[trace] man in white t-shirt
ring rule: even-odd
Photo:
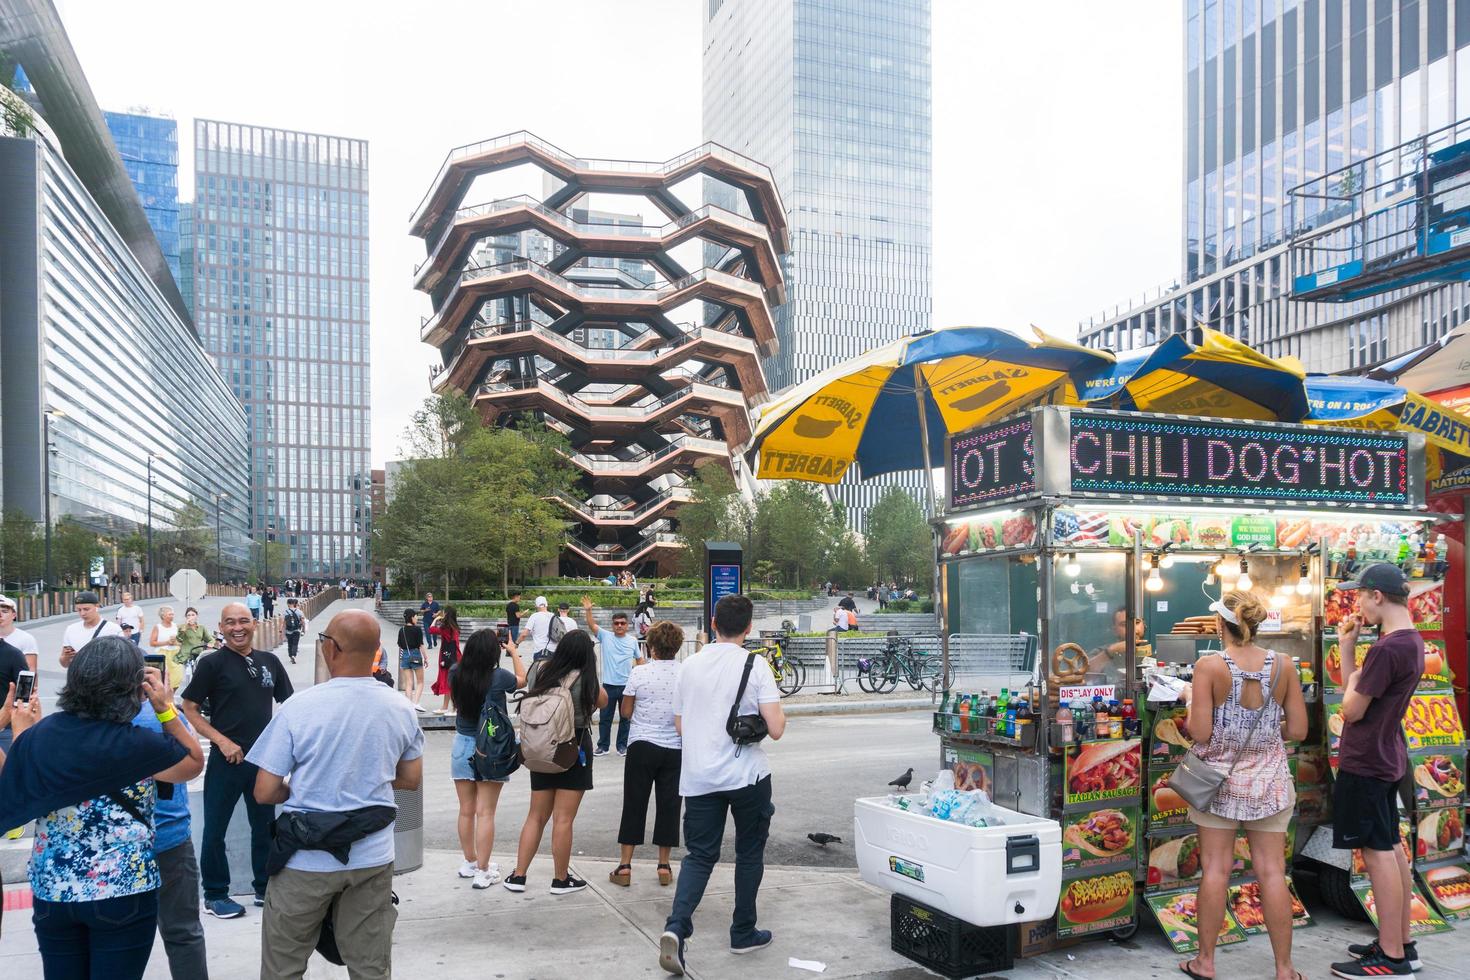
[[[559,612],[554,614],[548,610],[548,600],[543,596],[537,596],[535,600],[536,612],[526,619],[523,629],[529,633],[531,637],[529,648],[532,652],[534,660],[539,661],[549,657],[557,648],[557,640],[552,638],[552,624],[555,619],[561,619],[561,634],[577,628],[575,621],[565,614],[570,605],[566,603],[560,604]],[[528,648],[523,644],[522,649]]]
[[[38,644],[32,634],[17,627],[18,607],[13,599],[0,594],[0,639],[19,649],[26,659],[30,670],[34,671],[38,670]]]
[[[81,591],[76,594],[74,601],[80,620],[69,625],[65,630],[59,661],[62,668],[67,668],[78,650],[99,636],[122,636],[122,630],[116,622],[103,620],[100,613],[100,597],[94,591]]]
[[[142,609],[135,604],[133,594],[129,592],[123,592],[121,598],[122,604],[115,613],[114,620],[120,628],[131,624],[132,630],[130,637],[134,645],[140,645],[142,632],[145,624],[145,617]]]
[[[674,692],[674,720],[683,740],[679,794],[684,797],[685,854],[671,911],[660,941],[660,966],[672,975],[685,975],[685,943],[692,933],[692,919],[719,855],[728,815],[733,816],[736,831],[735,908],[730,933],[731,953],[748,953],[771,945],[771,932],[757,928],[756,899],[763,873],[764,850],[773,813],[770,766],[761,744],[737,746],[725,729],[750,656],[742,646],[751,628],[753,605],[746,596],[730,595],[717,602],[711,624],[717,640],[684,661]],[[780,740],[787,724],[770,664],[756,656],[736,713],[761,715],[772,739]]]

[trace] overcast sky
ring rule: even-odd
[[[706,0],[434,0],[380,6],[342,0],[146,0],[65,0],[58,5],[97,99],[105,109],[148,107],[180,121],[180,197],[192,198],[192,118],[210,118],[369,139],[370,143],[373,464],[395,456],[409,415],[425,396],[432,351],[418,342],[419,317],[430,312],[427,297],[411,290],[411,270],[423,257],[422,242],[407,235],[407,221],[449,148],[518,129],[530,130],[580,156],[664,160],[700,143],[702,13]],[[1180,264],[1182,4],[1175,0],[1099,3],[1082,0],[933,0],[934,324],[987,324],[1024,332],[1030,323],[1070,337],[1084,320],[1176,275]]]

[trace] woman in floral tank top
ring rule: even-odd
[[[1286,832],[1296,803],[1284,740],[1299,741],[1307,735],[1307,716],[1300,685],[1289,658],[1255,645],[1256,631],[1268,613],[1258,596],[1237,589],[1211,605],[1224,652],[1198,660],[1192,687],[1184,693],[1190,708],[1188,726],[1197,756],[1228,774],[1206,813],[1189,807],[1190,818],[1196,824],[1202,870],[1197,909],[1200,952],[1179,966],[1183,973],[1202,980],[1215,977],[1215,943],[1225,914],[1228,880],[1235,862],[1237,831],[1245,830],[1265,921],[1274,954],[1276,980],[1301,978],[1291,961],[1292,922],[1291,899],[1286,882]]]

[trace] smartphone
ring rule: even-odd
[[[36,672],[29,670],[18,671],[16,684],[15,705],[20,706],[27,704],[31,699],[35,690]]]
[[[146,666],[154,667],[162,671],[165,665],[165,655],[161,653],[149,652],[145,652],[144,657]]]
[[[510,635],[508,626],[498,626],[496,633],[499,641],[502,645],[509,641]]]

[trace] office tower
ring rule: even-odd
[[[931,93],[929,0],[891,0],[881,3],[835,3],[830,0],[706,0],[703,39],[703,137],[769,165],[787,208],[792,248],[783,261],[789,298],[776,312],[780,349],[765,365],[772,390],[782,389],[866,350],[931,327]],[[837,491],[856,522],[889,482],[899,482],[926,500],[918,473],[840,486]],[[728,192],[713,191],[709,200],[731,206]]]
[[[202,119],[194,127],[195,193],[188,219],[192,224],[194,312],[201,339],[244,404],[250,420],[251,524],[257,542],[288,544],[287,574],[332,577],[366,575],[370,500],[369,438],[368,147],[362,140]]]
[[[760,355],[775,349],[773,307],[783,296],[780,257],[786,247],[785,212],[767,167],[723,148],[705,145],[664,163],[580,159],[524,131],[452,149],[415,213],[409,231],[424,240],[427,258],[416,271],[414,286],[430,295],[434,312],[422,325],[421,338],[439,350],[441,364],[433,373],[434,390],[464,392],[488,422],[508,424],[529,411],[566,437],[583,482],[577,493],[559,496],[574,526],[561,562],[569,573],[668,570],[683,544],[675,533],[679,508],[693,497],[688,482],[696,466],[721,465],[740,477],[739,450],[751,436],[750,405],[768,392]],[[477,181],[524,165],[535,166],[551,176],[543,195],[466,201]],[[701,175],[728,185],[752,219],[715,205],[690,207],[680,195],[681,185],[692,183],[697,194]],[[594,197],[639,202],[668,219],[662,226],[629,216],[634,207],[595,208]],[[384,496],[391,499],[395,472],[389,463]]]
[[[1080,324],[1083,342],[1122,349],[1149,345],[1196,325],[1212,326],[1274,355],[1297,355],[1311,371],[1362,371],[1434,339],[1470,317],[1470,295],[1463,284],[1421,283],[1339,303],[1294,300],[1290,238],[1336,219],[1334,196],[1381,185],[1387,197],[1392,182],[1411,175],[1423,155],[1470,136],[1456,121],[1470,114],[1470,2],[1460,0],[1185,0],[1185,90],[1184,219],[1180,281],[1147,302]],[[1328,179],[1293,195],[1293,189],[1326,175]]]
[[[178,134],[175,120],[138,110],[127,112],[104,111],[104,118],[176,283],[180,278],[180,239],[178,185]]]
[[[218,522],[225,575],[243,569],[248,548],[246,513],[248,485],[244,412],[173,302],[174,284],[72,49],[50,4],[34,4],[23,19],[0,21],[0,46],[26,61],[36,110],[7,88],[0,92],[0,269],[4,269],[0,314],[0,505],[48,525],[65,517],[112,539],[173,529],[173,517],[190,503],[203,511],[211,528]],[[152,570],[160,575],[176,566],[159,541]],[[52,581],[76,570],[56,568]]]

